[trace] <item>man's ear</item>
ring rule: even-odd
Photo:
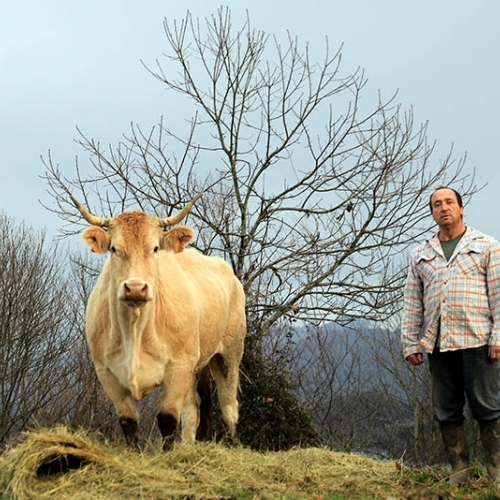
[[[186,245],[193,241],[195,238],[195,234],[194,230],[189,227],[185,226],[178,226],[165,233],[163,238],[162,245],[162,249],[176,253],[184,251]]]
[[[85,229],[82,234],[82,237],[86,244],[91,247],[92,251],[93,252],[101,254],[107,252],[109,247],[109,239],[108,235],[106,231],[100,227],[96,226],[92,226]]]

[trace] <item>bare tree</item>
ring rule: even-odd
[[[134,207],[165,217],[198,193],[205,193],[189,216],[200,232],[196,245],[204,252],[221,255],[230,261],[246,292],[248,316],[253,349],[275,328],[294,324],[317,325],[327,321],[346,322],[353,318],[384,321],[395,313],[394,303],[400,302],[406,264],[400,257],[408,246],[430,229],[426,197],[436,185],[451,184],[462,190],[466,199],[476,191],[473,173],[465,173],[465,158],[454,160],[452,148],[443,160],[435,158],[435,144],[427,138],[427,124],[415,125],[412,109],[403,109],[394,96],[370,95],[363,70],[342,74],[342,48],[332,51],[327,39],[322,57],[290,35],[284,42],[252,28],[249,18],[240,29],[233,26],[229,9],[223,8],[203,22],[188,14],[180,22],[164,20],[167,50],[164,58],[144,67],[168,90],[178,106],[185,105],[192,118],[182,122],[169,115],[148,131],[134,124],[118,145],[106,147],[81,132],[78,140],[86,156],[84,166],[77,160],[74,173],[61,169],[50,153],[44,160],[49,191],[55,202],[50,208],[68,222],[66,233],[72,234],[80,220],[67,194],[72,193],[98,215],[109,216]]]
[[[72,321],[75,305],[60,249],[57,245],[49,248],[46,244],[44,234],[35,232],[24,225],[17,225],[8,217],[0,215],[0,263],[2,270],[2,279],[0,283],[0,400],[0,444],[30,425],[52,423],[64,418],[71,410],[75,395],[73,389],[75,382],[70,366],[73,348],[79,336],[79,329]]]
[[[369,371],[365,365],[366,357],[362,337],[356,329],[344,328],[328,323],[318,327],[312,326],[302,331],[298,331],[294,345],[289,357],[292,377],[297,387],[300,398],[310,411],[316,426],[321,432],[327,444],[335,448],[350,451],[361,449],[367,450],[366,446],[376,408],[381,404],[380,398],[369,398],[372,404],[367,404],[365,395],[369,394],[372,389]]]
[[[206,252],[221,254],[230,260],[247,293],[249,312],[264,332],[284,316],[310,323],[344,317],[383,318],[393,311],[385,297],[402,286],[403,276],[398,265],[402,250],[430,228],[425,196],[436,184],[459,183],[466,196],[474,191],[473,179],[463,172],[464,160],[453,161],[451,152],[444,160],[433,159],[433,144],[428,143],[425,125],[415,126],[411,109],[404,112],[393,96],[369,107],[361,100],[367,81],[362,71],[344,77],[341,73],[341,49],[331,54],[328,43],[323,60],[314,61],[309,49],[291,37],[283,44],[252,28],[249,20],[239,31],[233,28],[229,9],[222,9],[204,24],[188,14],[180,23],[165,21],[165,32],[170,52],[150,72],[173,93],[173,98],[193,104],[195,111],[186,137],[174,132],[181,126],[172,119],[170,129],[164,121],[146,133],[135,124],[121,143],[108,149],[81,134],[79,141],[91,165],[77,166],[75,178],[61,171],[50,155],[45,159],[47,183],[57,205],[51,208],[72,224],[79,220],[73,207],[68,204],[68,190],[104,216],[135,206],[150,212],[170,212],[199,192],[206,193],[193,212],[200,234],[197,245]]]

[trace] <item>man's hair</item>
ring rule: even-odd
[[[431,213],[433,209],[432,204],[432,198],[436,192],[442,189],[448,189],[452,191],[453,191],[456,196],[456,197],[459,207],[463,207],[463,204],[461,195],[454,189],[450,187],[446,186],[441,186],[437,188],[436,188],[434,192],[431,195],[429,199],[429,205]]]

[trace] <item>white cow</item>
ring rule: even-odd
[[[166,219],[150,216],[142,212],[126,212],[109,219],[97,217],[88,212],[76,199],[72,198],[84,218],[92,225],[83,231],[83,240],[96,252],[109,254],[87,304],[85,332],[98,378],[114,404],[127,442],[136,446],[139,415],[136,403],[158,385],[164,388],[157,422],[164,439],[164,449],[171,449],[177,425],[182,421],[182,441],[194,442],[200,418],[197,379],[209,368],[216,382],[222,416],[231,439],[237,442],[239,368],[243,353],[246,331],[245,298],[242,286],[229,265],[222,258],[205,256],[194,249],[184,249],[194,238],[195,232],[187,226],[178,226],[163,233],[162,228],[176,224],[182,220],[194,204],[196,198],[177,214]]]

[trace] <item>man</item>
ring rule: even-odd
[[[423,352],[427,353],[431,378],[433,408],[452,470],[449,482],[456,485],[468,480],[469,455],[464,424],[464,406],[467,399],[473,418],[478,421],[489,476],[496,485],[500,486],[500,381],[499,376],[500,342],[500,244],[493,238],[463,224],[464,207],[459,193],[447,187],[440,187],[430,197],[431,214],[439,229],[438,233],[412,252],[405,289],[401,333],[404,356],[413,366],[423,363]]]

